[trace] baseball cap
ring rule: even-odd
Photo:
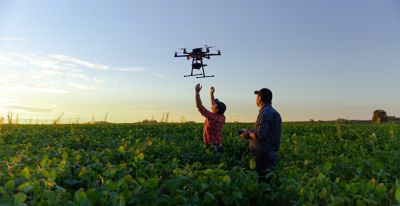
[[[224,114],[224,113],[226,110],[226,105],[222,102],[217,99],[215,99],[215,101],[217,105],[218,109],[218,113],[220,114]]]
[[[271,103],[272,101],[272,93],[269,89],[265,88],[262,88],[262,89],[254,91],[254,95],[255,94],[259,95],[264,103]]]

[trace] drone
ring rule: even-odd
[[[204,69],[205,66],[208,66],[205,64],[203,64],[203,58],[210,59],[211,56],[217,56],[221,55],[221,53],[219,49],[217,53],[210,53],[210,48],[214,48],[212,46],[207,46],[206,44],[204,48],[196,48],[192,49],[192,52],[187,52],[186,48],[181,48],[183,54],[179,54],[176,51],[174,57],[185,57],[188,59],[186,60],[192,59],[192,63],[191,74],[189,75],[184,75],[184,77],[187,77],[196,76],[196,78],[201,78],[214,77],[214,75],[206,75]],[[201,68],[201,73],[197,74],[192,73],[195,70],[200,70]]]

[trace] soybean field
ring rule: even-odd
[[[0,125],[0,205],[192,205],[395,205],[400,203],[400,125],[394,123],[380,124],[284,123],[278,165],[271,175],[272,179],[270,183],[259,183],[257,175],[254,169],[255,163],[247,149],[248,140],[241,139],[238,135],[238,130],[242,128],[251,128],[252,124],[229,123],[225,125],[223,133],[224,154],[216,153],[213,148],[204,146],[202,142],[202,124],[188,123],[157,123],[159,124],[49,125]]]

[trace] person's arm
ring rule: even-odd
[[[199,110],[202,106],[202,102],[200,96],[200,92],[202,88],[203,87],[199,84],[198,83],[195,87],[195,93],[196,91],[195,98],[196,102],[196,106]]]
[[[210,89],[210,95],[211,101],[211,105],[215,105],[216,104],[214,96],[215,88],[212,86]]]
[[[260,117],[259,124],[255,131],[253,131],[249,133],[249,137],[254,140],[262,140],[267,138],[268,132],[270,129],[270,127],[268,119],[264,114],[260,114]]]
[[[255,132],[249,132],[248,137],[253,140],[256,140],[257,139],[256,134]]]
[[[217,114],[215,114],[206,109],[202,104],[202,102],[200,96],[200,92],[202,88],[200,84],[197,84],[195,88],[196,94],[196,98],[195,96],[196,102],[196,106],[201,114],[205,117],[209,119],[215,119]]]
[[[240,135],[241,138],[245,139],[250,138],[248,139],[256,140],[256,135],[254,131],[246,129],[248,130],[246,131],[241,134]]]
[[[260,118],[258,127],[256,129],[252,130],[248,130],[240,135],[241,138],[246,139],[248,138],[254,140],[261,140],[266,138],[268,133],[269,127],[269,123],[267,119],[268,118],[264,118],[263,114],[260,114]]]

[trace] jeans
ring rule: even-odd
[[[265,178],[265,176],[269,174],[277,164],[277,152],[273,151],[251,151],[255,159],[256,165],[256,171],[258,172],[259,178],[260,181],[269,182],[270,180],[269,178]]]

